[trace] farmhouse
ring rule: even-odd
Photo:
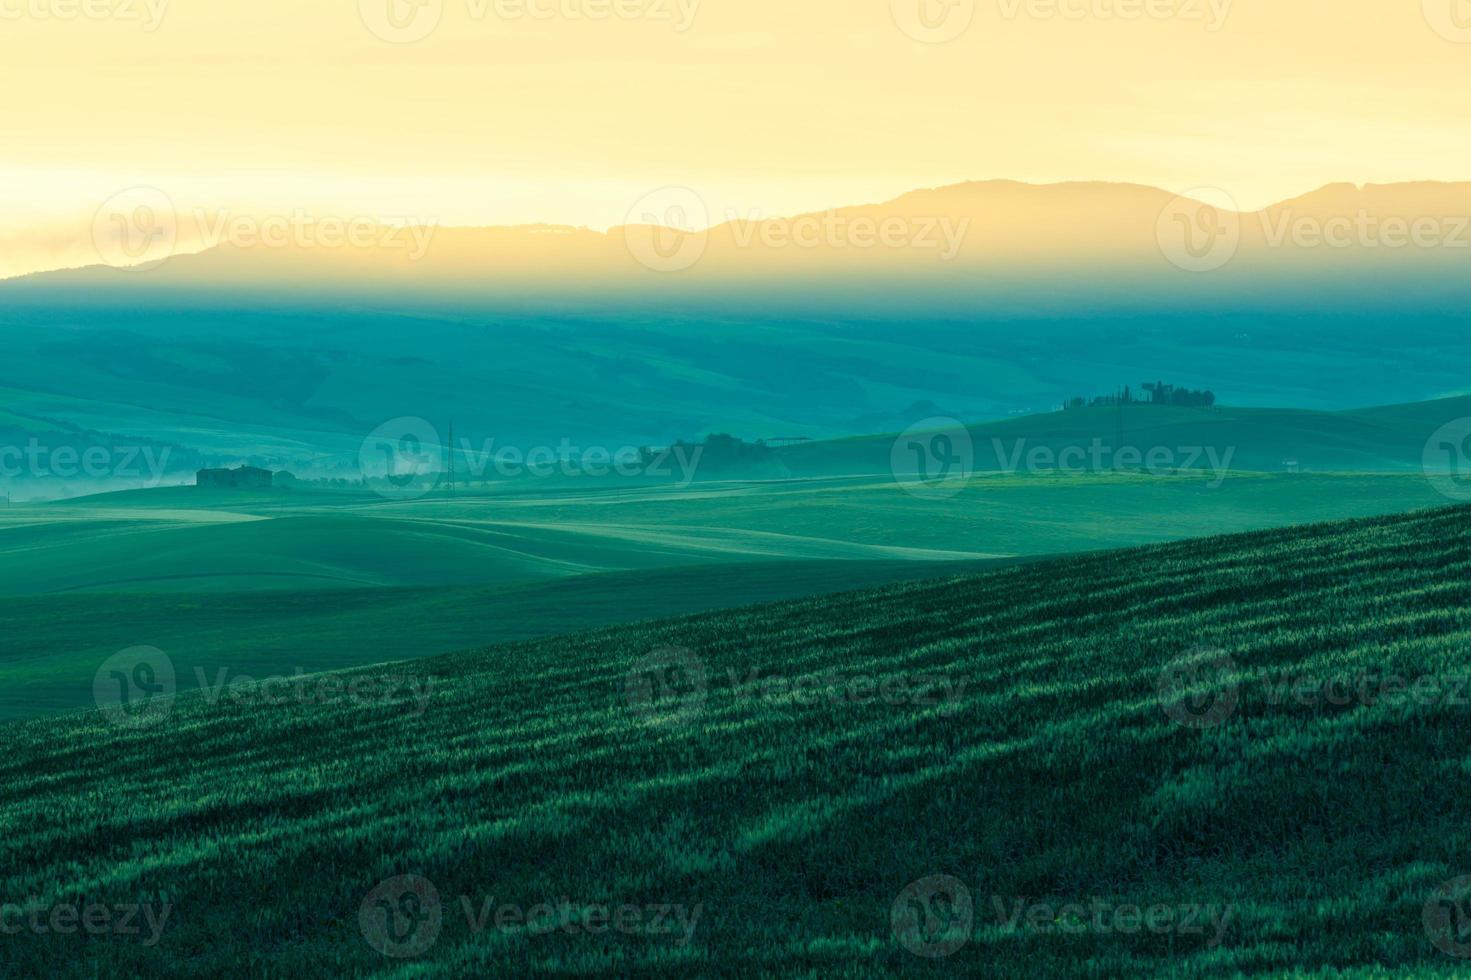
[[[277,474],[265,469],[247,466],[242,466],[235,469],[204,469],[197,471],[196,486],[218,489],[252,489],[269,488],[274,485]]]

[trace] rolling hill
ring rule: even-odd
[[[1465,792],[1466,644],[1471,635],[1471,509],[1453,509],[1077,557],[973,576],[641,624],[225,693],[156,698],[156,651],[120,670],[109,710],[6,726],[0,872],[19,931],[0,945],[6,975],[227,974],[426,977],[545,972],[597,975],[741,975],[776,971],[829,976],[981,973],[997,977],[1288,974],[1311,962],[1322,976],[1461,975],[1471,818]],[[117,922],[125,912],[132,929],[56,930],[48,922]]]
[[[1471,365],[1459,247],[1300,246],[1299,226],[1320,229],[1366,214],[1377,223],[1433,221],[1448,234],[1458,215],[1471,215],[1471,184],[1334,185],[1252,215],[1231,214],[1240,232],[1234,262],[1199,276],[1172,265],[1158,238],[1175,197],[1156,188],[1089,183],[1036,186],[994,180],[919,191],[888,201],[798,217],[715,220],[697,266],[671,275],[641,267],[625,239],[648,229],[442,229],[421,261],[394,252],[220,247],[135,274],[97,267],[0,282],[0,447],[39,434],[45,444],[172,445],[181,471],[205,459],[267,458],[290,468],[351,463],[365,436],[388,418],[420,417],[502,445],[657,445],[726,430],[747,438],[798,436],[827,439],[900,429],[935,414],[972,421],[1050,409],[1072,395],[1094,395],[1153,378],[1215,391],[1223,404],[1335,410],[1464,394]],[[955,258],[941,263],[933,249],[793,246],[768,232],[894,223],[917,228],[936,221],[968,229]]]
[[[144,643],[167,651],[179,661],[181,690],[220,670],[254,676],[334,669],[748,603],[942,576],[1019,560],[1436,506],[1444,500],[1421,474],[1230,474],[1186,474],[979,474],[950,497],[908,493],[891,475],[709,483],[688,487],[551,485],[390,502],[360,489],[235,492],[172,488],[115,493],[0,511],[0,674],[0,719],[31,717],[88,706],[97,667],[118,651]]]
[[[1166,236],[1176,233],[1174,211],[1191,223],[1202,204],[1218,209],[1217,223],[1230,224],[1240,267],[1221,276],[1240,283],[1233,271],[1285,281],[1283,265],[1308,273],[1395,269],[1447,271],[1470,243],[1471,182],[1334,183],[1256,211],[1240,207],[1226,188],[1195,188],[1181,194],[1145,185],[1091,181],[1038,184],[992,179],[915,190],[888,201],[846,204],[804,214],[772,215],[759,210],[711,212],[696,187],[662,187],[634,206],[627,223],[602,232],[587,228],[539,224],[508,227],[381,226],[361,233],[365,246],[323,246],[306,233],[269,246],[260,242],[248,215],[236,216],[245,234],[237,239],[208,232],[209,212],[163,196],[150,203],[172,248],[148,252],[143,271],[120,275],[83,237],[74,252],[83,267],[22,277],[25,286],[87,288],[101,284],[128,290],[221,288],[366,289],[372,293],[427,289],[502,295],[590,294],[613,298],[701,289],[740,288],[753,279],[768,285],[891,282],[908,277],[951,286],[981,270],[1029,283],[1061,273],[1093,280],[1111,296],[1121,279],[1159,289],[1173,287]],[[1417,220],[1434,222],[1435,241],[1410,231]],[[984,291],[989,284],[971,282],[965,288]],[[1336,223],[1347,222],[1347,241]]]
[[[1188,468],[1203,471],[1220,468],[1254,472],[1281,472],[1290,461],[1293,468],[1306,471],[1403,473],[1424,471],[1427,442],[1438,429],[1450,422],[1471,417],[1471,397],[1456,397],[1419,403],[1332,412],[1306,410],[1238,407],[1187,408],[1138,404],[1048,413],[964,426],[970,438],[972,468],[980,473],[1024,471],[1029,453],[1044,449],[1043,460],[1059,460],[1067,449],[1089,450],[1097,442],[1109,453],[1101,457],[1105,471],[1114,469],[1113,456],[1120,448],[1133,450],[1141,461],[1163,449],[1166,470],[1190,461]],[[785,471],[793,475],[884,472],[891,467],[897,433],[783,446],[776,451]],[[1070,464],[1075,469],[1095,468],[1090,455]],[[1139,461],[1127,468],[1143,468]]]

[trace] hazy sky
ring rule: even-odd
[[[888,198],[909,189],[979,178],[1129,180],[1177,190],[1214,184],[1251,207],[1333,182],[1471,178],[1471,0],[715,0],[0,0],[0,129],[6,137],[0,160],[0,274],[56,263],[105,199],[136,184],[158,186],[183,208],[435,220],[444,224],[555,222],[603,227],[622,222],[638,197],[667,183],[695,187],[714,211],[773,214]]]

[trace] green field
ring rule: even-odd
[[[528,484],[395,503],[361,490],[213,492],[190,487],[125,492],[0,511],[0,644],[0,719],[27,717],[93,705],[92,679],[100,664],[117,651],[139,645],[159,647],[179,661],[185,690],[225,668],[233,676],[312,673],[665,616],[957,573],[994,563],[1433,506],[1443,501],[1419,474],[1237,474],[1216,485],[1201,474],[977,475],[954,497],[930,500],[877,477],[729,482],[688,487]]]
[[[0,839],[5,895],[34,909],[140,907],[132,934],[67,935],[24,929],[0,943],[4,975],[362,976],[803,974],[807,975],[1194,976],[1290,973],[1309,963],[1319,976],[1464,975],[1441,886],[1471,872],[1465,647],[1471,639],[1471,509],[1456,509],[1074,557],[964,577],[596,631],[219,695],[148,699],[140,686],[113,710],[9,725]]]
[[[1206,469],[1214,457],[1238,471],[1282,472],[1290,459],[1302,471],[1421,472],[1428,440],[1442,425],[1471,415],[1471,398],[1457,397],[1416,403],[1331,412],[1297,409],[1242,407],[1185,408],[1137,404],[1030,415],[1004,420],[967,425],[973,469],[980,472],[1008,471],[1038,448],[1056,454],[1070,447],[1088,448],[1097,439],[1109,453],[1101,458],[1110,467],[1115,448],[1133,449],[1143,457],[1156,450],[1181,463],[1201,449],[1191,468]],[[808,443],[778,450],[784,470],[795,475],[884,471],[889,466],[895,438],[890,434]]]

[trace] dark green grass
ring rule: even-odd
[[[999,572],[592,632],[358,672],[361,677],[408,673],[434,685],[428,702],[278,704],[181,696],[161,724],[134,731],[91,714],[7,726],[0,828],[0,896],[34,905],[167,902],[173,909],[160,939],[19,934],[0,939],[3,975],[390,976],[884,974],[1004,976],[1463,975],[1462,963],[1435,948],[1421,917],[1442,882],[1471,872],[1471,706],[1449,703],[1274,704],[1267,681],[1374,671],[1446,679],[1471,672],[1471,510],[1457,509],[1043,562]],[[698,906],[702,911],[688,944],[662,934],[471,931],[459,896],[507,907],[550,902]],[[1232,912],[1224,935],[1009,930],[998,924],[992,896],[1002,902],[1212,905]],[[894,937],[890,913],[907,885],[937,874],[959,879],[976,903],[965,946],[936,962],[914,956]],[[385,958],[364,940],[359,908],[384,878],[422,875],[444,902],[438,937],[416,959]],[[750,697],[732,683],[752,670],[780,678],[947,678],[967,686],[952,706]],[[1162,670],[1202,646],[1232,657],[1240,677],[1202,675],[1200,708],[1237,685],[1238,706],[1215,727],[1195,730],[1172,722],[1157,693]],[[704,666],[709,683],[677,687],[675,699],[628,699],[628,677],[653,651],[674,646]]]
[[[1015,563],[1003,560],[948,563],[908,561],[794,561],[742,563],[594,574],[496,586],[150,594],[82,593],[25,597],[0,603],[0,720],[25,719],[94,705],[93,676],[105,660],[122,649],[146,644],[167,652],[177,671],[179,691],[197,687],[198,670],[211,679],[223,668],[231,676],[263,677],[335,670],[642,620],[968,572]]]

